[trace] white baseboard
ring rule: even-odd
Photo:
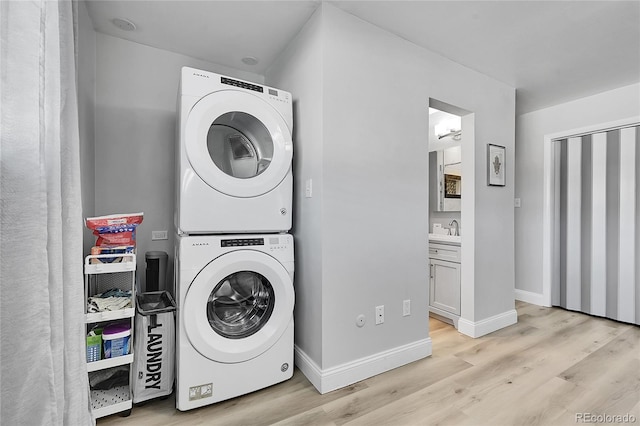
[[[341,388],[423,358],[432,355],[432,343],[431,338],[422,340],[385,351],[334,367],[323,370],[302,350],[296,344],[295,349],[295,361],[296,365],[319,392],[323,394]]]
[[[458,331],[464,334],[474,338],[480,337],[503,328],[517,323],[517,313],[515,309],[513,309],[503,313],[475,322],[462,318],[459,319],[458,324]]]
[[[540,306],[546,306],[543,302],[544,299],[543,294],[530,292],[525,290],[515,289],[515,299],[521,301],[532,304]]]

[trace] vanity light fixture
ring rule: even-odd
[[[458,130],[452,129],[449,132],[444,134],[438,135],[438,139],[440,140],[447,137],[451,137],[453,140],[458,141],[462,138],[461,137],[462,130]]]

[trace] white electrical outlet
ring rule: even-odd
[[[168,231],[164,230],[162,231],[152,231],[152,240],[167,240],[168,238]]]
[[[381,305],[376,307],[376,317],[375,321],[376,325],[378,325],[384,323],[384,305]]]
[[[403,316],[409,316],[411,313],[410,303],[410,299],[408,299],[403,301]]]

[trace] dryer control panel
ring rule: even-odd
[[[262,93],[264,92],[263,86],[261,86],[242,81],[236,80],[229,78],[225,77],[221,77],[221,83],[229,85],[255,91]]]
[[[241,88],[265,94],[272,100],[280,102],[289,103],[290,101],[290,95],[288,92],[265,86],[258,85],[243,81],[237,80],[230,78],[221,76],[219,81],[223,84]]]

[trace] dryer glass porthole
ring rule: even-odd
[[[275,302],[275,296],[273,288],[267,279],[259,273],[248,271],[240,271],[229,275],[217,284],[209,296],[207,306],[207,318],[212,329],[221,336],[232,339],[239,339],[248,337],[259,331],[268,321],[272,314]]]
[[[222,171],[228,175],[236,178],[245,179],[252,178],[259,175],[268,168],[273,157],[274,145],[273,140],[269,132],[262,122],[250,114],[235,111],[226,113],[218,117],[212,124],[207,135],[207,146],[209,154],[215,165]]]

